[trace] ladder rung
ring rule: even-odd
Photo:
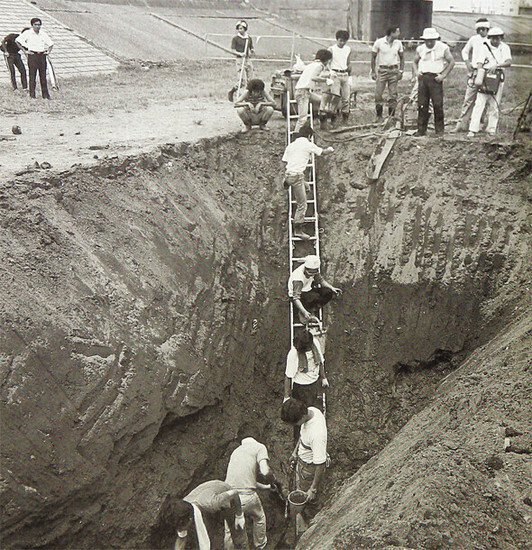
[[[315,200],[307,200],[307,204],[311,204],[315,203]],[[291,204],[297,204],[297,201],[291,201]]]
[[[292,262],[303,262],[305,261],[305,257],[301,258],[292,258]]]
[[[305,242],[313,240],[317,240],[317,237],[315,236],[309,236],[309,238],[305,238],[305,239],[295,236],[293,238],[292,236],[292,241],[305,241]]]

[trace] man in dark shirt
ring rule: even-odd
[[[23,90],[27,90],[28,88],[26,69],[20,53],[20,48],[15,40],[19,35],[15,33],[10,33],[2,41],[0,45],[0,50],[2,50],[8,69],[10,73],[13,90],[17,90],[17,85],[15,67],[17,68],[20,74],[20,77]],[[28,29],[23,29],[23,32]]]
[[[233,37],[231,45],[231,51],[236,55],[236,65],[237,73],[239,76],[240,87],[244,87],[249,80],[253,78],[253,65],[251,61],[251,57],[254,51],[252,39],[247,32],[248,27],[247,22],[242,20],[238,22],[236,26],[237,34]],[[244,73],[241,75],[241,70]]]

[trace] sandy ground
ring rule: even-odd
[[[15,115],[4,118],[4,123],[20,126],[23,133],[12,140],[3,142],[0,152],[0,179],[5,180],[37,163],[49,162],[54,169],[61,170],[71,167],[74,163],[93,164],[105,156],[134,154],[148,151],[158,144],[168,142],[191,141],[237,131],[240,127],[239,120],[230,102],[217,101],[199,104],[198,99],[187,99],[164,105],[156,104],[133,112],[117,111],[110,114],[90,114],[63,119],[46,113]]]

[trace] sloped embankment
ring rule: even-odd
[[[174,534],[172,505],[176,497],[202,481],[222,477],[240,423],[255,420],[262,428],[277,472],[291,450],[290,430],[279,421],[284,359],[287,349],[285,198],[279,176],[283,136],[226,137],[189,145],[165,146],[151,155],[107,161],[92,169],[79,168],[44,178],[17,179],[1,189],[0,284],[3,327],[1,345],[2,389],[3,543],[6,548],[167,548]],[[324,491],[331,497],[339,484],[382,449],[403,426],[431,400],[441,378],[453,371],[470,352],[501,330],[513,312],[520,314],[528,270],[524,179],[529,170],[523,148],[405,140],[398,147],[381,181],[371,186],[362,185],[362,174],[372,149],[364,144],[337,145],[335,155],[318,162],[326,277],[344,288],[343,296],[328,307],[327,369],[331,383],[328,413],[332,465]],[[269,540],[279,537],[281,511],[268,501]],[[314,529],[301,544],[333,544]],[[442,529],[426,517],[425,537]],[[389,532],[404,544],[403,529],[392,524]],[[453,414],[442,404],[441,417]],[[331,533],[339,530],[328,515]],[[371,545],[382,540],[367,533]],[[502,539],[503,526],[491,536]]]
[[[361,464],[376,450],[382,449],[414,412],[421,411],[382,452],[335,492],[313,528],[300,542],[299,549],[344,549],[404,546],[411,548],[521,548],[530,533],[530,501],[525,482],[525,463],[531,448],[524,435],[514,438],[516,452],[505,452],[505,433],[525,433],[530,428],[524,412],[529,408],[526,378],[530,365],[527,350],[530,346],[530,230],[529,160],[521,147],[407,140],[400,142],[382,180],[369,191],[358,188],[370,148],[339,149],[340,164],[327,160],[327,168],[336,185],[325,193],[328,269],[332,279],[352,282],[352,289],[335,311],[335,320],[328,343],[329,370],[335,371],[328,422],[337,465],[329,472],[337,485],[350,462]],[[440,389],[437,382],[457,367],[476,347],[487,343],[455,374],[451,374]]]

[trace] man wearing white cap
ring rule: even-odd
[[[418,136],[426,135],[429,117],[429,105],[431,101],[434,109],[434,122],[436,135],[443,135],[444,129],[443,88],[443,82],[454,66],[455,62],[448,46],[439,40],[441,35],[433,28],[425,28],[421,37],[424,43],[417,47],[413,65],[413,78],[418,78],[419,87],[418,92]]]
[[[473,137],[479,132],[481,119],[484,109],[486,109],[487,121],[486,132],[492,136],[496,133],[503,90],[504,74],[503,67],[507,67],[511,66],[512,57],[510,47],[502,41],[504,34],[503,30],[497,27],[488,30],[488,42],[484,43],[485,53],[485,57],[481,67],[487,71],[483,84],[479,89],[471,117],[469,129],[468,137]],[[493,83],[493,86],[487,82]]]
[[[475,23],[476,34],[470,38],[462,50],[461,54],[468,70],[468,80],[460,115],[453,132],[467,131],[469,125],[471,114],[476,98],[478,89],[474,84],[474,77],[479,66],[484,62],[486,50],[485,45],[486,39],[490,24],[486,18],[479,18]]]
[[[288,295],[299,312],[303,322],[307,322],[311,320],[316,312],[330,301],[335,295],[338,296],[342,293],[341,289],[334,287],[325,280],[320,273],[320,260],[318,256],[314,255],[310,255],[305,258],[304,263],[293,271],[288,282]]]

